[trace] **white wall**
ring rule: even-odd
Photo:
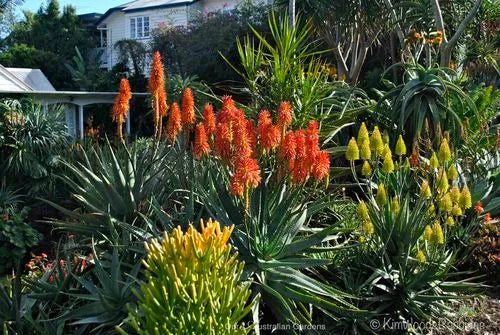
[[[178,6],[180,7],[165,8],[126,13],[119,11],[114,12],[102,22],[100,26],[106,25],[107,29],[107,47],[108,69],[110,69],[119,62],[119,56],[118,51],[114,47],[116,42],[123,39],[128,39],[131,37],[130,30],[130,18],[141,16],[148,16],[150,24],[150,33],[155,29],[164,25],[171,26],[177,26],[186,25],[188,21],[188,6]],[[151,37],[136,40],[146,43],[150,41]]]
[[[127,27],[125,21],[125,14],[119,11],[115,11],[102,23],[107,25],[107,45],[108,65],[108,69],[111,69],[114,65],[118,63],[119,56],[118,51],[114,48],[114,44],[119,40],[123,39],[128,38]]]
[[[188,6],[180,6],[178,7],[164,8],[134,12],[125,14],[127,28],[128,38],[130,38],[130,18],[141,16],[148,16],[150,24],[150,31],[165,25],[170,26],[179,26],[187,24],[188,16]]]

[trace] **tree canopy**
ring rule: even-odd
[[[75,47],[79,48],[83,55],[87,55],[93,48],[95,44],[91,33],[85,29],[76,13],[76,8],[70,5],[61,8],[57,0],[51,0],[45,7],[41,6],[36,13],[25,11],[23,19],[13,25],[11,31],[2,42],[4,51],[0,53],[0,63],[7,66],[40,68],[47,76],[57,89],[69,89],[75,87],[71,74],[63,65],[69,62],[75,54]]]

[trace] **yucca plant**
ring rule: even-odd
[[[251,96],[253,112],[262,108],[275,109],[281,101],[289,101],[296,108],[295,117],[295,122],[303,127],[317,113],[316,109],[323,105],[327,105],[326,110],[330,105],[329,96],[333,89],[328,80],[328,74],[324,69],[324,65],[317,57],[321,52],[314,49],[314,43],[309,40],[314,30],[310,22],[298,24],[292,27],[285,18],[277,18],[273,11],[269,16],[268,21],[271,36],[269,40],[255,29],[251,27],[254,36],[245,38],[242,42],[237,39],[237,46],[242,66],[232,64],[225,58],[226,62],[243,78],[244,88],[233,88]]]
[[[146,282],[142,284],[137,310],[131,310],[129,320],[133,333],[146,334],[245,334],[251,329],[239,323],[251,310],[253,302],[247,303],[250,293],[250,282],[239,282],[245,264],[237,260],[237,254],[231,252],[231,245],[227,243],[234,227],[221,228],[218,222],[210,220],[205,223],[200,221],[201,233],[191,225],[185,234],[180,228],[175,228],[171,234],[165,233],[161,241],[154,239],[146,244],[147,256],[145,261],[146,273]],[[123,334],[128,334],[123,329],[117,328]]]
[[[62,107],[50,108],[50,112],[45,112],[42,106],[31,100],[2,100],[0,104],[0,115],[3,119],[3,139],[0,143],[0,175],[6,176],[22,184],[28,193],[35,194],[47,194],[54,191],[55,174],[60,166],[61,155],[65,150],[68,143],[68,137]]]

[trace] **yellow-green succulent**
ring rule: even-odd
[[[153,334],[177,335],[200,334],[214,335],[247,334],[250,329],[238,323],[251,310],[252,304],[246,303],[251,293],[248,282],[240,282],[239,279],[243,271],[243,263],[237,260],[237,254],[232,252],[228,243],[233,227],[221,229],[218,222],[210,220],[205,225],[202,220],[200,233],[191,224],[185,234],[178,227],[169,235],[166,231],[161,241],[154,239],[144,245],[148,255],[144,262],[146,270],[146,281],[141,286],[141,293],[138,305],[138,312],[129,312],[129,325],[140,335]],[[118,328],[121,334],[127,334],[124,330]]]

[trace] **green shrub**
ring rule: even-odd
[[[214,334],[246,334],[250,329],[238,324],[251,310],[253,303],[246,304],[251,292],[249,282],[240,283],[239,279],[242,275],[244,264],[237,260],[237,254],[232,254],[228,241],[233,229],[225,227],[221,230],[218,222],[209,221],[205,224],[201,221],[201,233],[191,225],[185,234],[177,227],[171,234],[165,233],[162,242],[155,239],[145,245],[148,254],[145,264],[147,271],[146,275],[147,281],[142,285],[137,310],[132,310],[129,315],[131,325],[138,334]],[[127,333],[120,329],[122,335]]]
[[[7,99],[0,102],[0,116],[2,120],[0,132],[4,134],[4,140],[0,139],[0,176],[9,176],[11,186],[17,183],[30,194],[47,195],[55,191],[55,174],[60,167],[60,158],[67,148],[68,138],[62,109],[58,108],[52,109],[48,113],[44,112],[42,106],[31,100],[13,100]]]
[[[237,79],[234,73],[222,60],[218,52],[222,53],[232,61],[237,61],[238,53],[234,40],[236,36],[244,36],[251,31],[248,26],[249,22],[260,30],[264,28],[265,16],[269,6],[255,5],[249,1],[245,1],[230,13],[214,12],[207,15],[200,13],[194,16],[187,27],[167,27],[156,29],[153,33],[152,51],[160,51],[166,65],[166,70],[170,73],[186,76],[197,76],[205,82],[212,83]]]
[[[28,207],[24,207],[21,211],[17,211],[12,208],[0,208],[0,274],[4,273],[22,261],[27,252],[40,241],[40,235],[36,230],[32,228],[26,220],[30,209]]]

